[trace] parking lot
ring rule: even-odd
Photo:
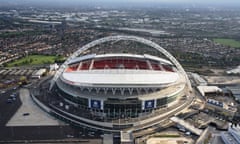
[[[37,71],[38,71],[37,69],[33,69],[27,68],[28,69],[24,68],[6,68],[1,70],[0,71],[0,75],[4,76],[8,75],[15,76],[29,76],[36,72]]]
[[[5,90],[0,90],[0,126],[4,126],[9,120],[11,117],[18,109],[21,105],[22,104],[19,98],[18,89],[12,88],[13,89]]]

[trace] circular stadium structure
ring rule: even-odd
[[[126,129],[140,130],[154,125],[163,119],[174,115],[191,104],[186,96],[191,89],[189,80],[183,68],[173,56],[164,49],[155,43],[145,39],[133,36],[109,36],[92,42],[80,48],[68,58],[56,73],[51,81],[50,88],[50,92],[48,98],[44,98],[32,97],[36,102],[49,113],[63,120],[76,125],[84,126],[100,130],[112,132],[117,132]],[[111,41],[119,41],[119,40],[139,42],[147,45],[155,49],[167,58],[163,58],[147,54],[115,53],[93,54],[82,54],[90,48],[103,43]]]

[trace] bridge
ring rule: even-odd
[[[180,125],[184,127],[193,133],[197,135],[201,135],[202,132],[203,131],[197,128],[185,121],[177,117],[171,117],[170,120],[172,120],[174,122],[179,124]]]

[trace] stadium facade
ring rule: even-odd
[[[92,42],[84,46],[78,50],[68,58],[56,73],[54,77],[51,81],[50,91],[53,98],[47,105],[48,107],[47,111],[60,119],[76,125],[81,125],[100,130],[112,132],[118,132],[124,129],[129,129],[140,130],[152,126],[161,120],[177,113],[189,105],[186,100],[182,100],[187,94],[192,89],[188,78],[184,70],[174,57],[164,49],[155,43],[145,39],[133,36],[110,36]],[[166,59],[146,54],[107,53],[105,54],[93,54],[81,55],[90,48],[103,43],[111,41],[118,41],[120,40],[128,40],[142,43],[154,48],[167,57]],[[39,100],[35,99],[41,107],[43,107]]]

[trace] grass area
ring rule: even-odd
[[[239,41],[232,39],[217,38],[212,40],[214,40],[214,42],[222,44],[226,46],[235,47],[236,48],[240,48],[240,41]]]
[[[19,66],[34,65],[47,64],[56,63],[54,62],[63,60],[63,57],[59,56],[55,56],[39,55],[30,55],[22,58],[9,63],[8,62],[6,66],[9,67],[15,66]]]

